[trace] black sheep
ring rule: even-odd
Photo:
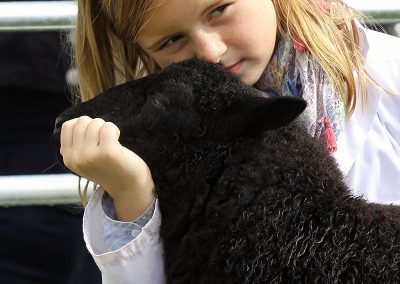
[[[143,158],[150,167],[156,186],[162,216],[161,235],[165,252],[165,266],[168,283],[345,283],[389,283],[400,282],[400,211],[398,207],[366,203],[361,197],[352,196],[334,160],[319,142],[309,136],[300,121],[291,122],[305,109],[305,102],[298,98],[281,97],[265,98],[218,66],[196,60],[191,60],[170,66],[162,71],[108,90],[94,99],[65,111],[57,120],[54,140],[59,150],[59,132],[62,122],[83,115],[102,118],[115,123],[121,130],[120,142]]]

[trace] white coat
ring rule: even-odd
[[[334,155],[351,189],[357,194],[362,195],[370,201],[395,203],[400,201],[400,96],[393,96],[389,95],[373,84],[368,82],[368,99],[364,104],[358,103],[354,113],[346,122],[344,131],[338,139],[338,150]],[[115,251],[107,251],[103,237],[103,225],[102,220],[106,217],[102,208],[102,198],[104,191],[100,188],[92,197],[85,211],[84,218],[84,237],[89,251],[102,272],[103,282],[109,284],[139,283],[143,284],[152,283],[165,283],[162,255],[163,251],[159,238],[160,214],[157,203],[153,217],[145,226],[139,236],[121,248]],[[366,68],[369,74],[382,86],[400,95],[400,39],[359,27],[360,45],[362,52],[366,59]],[[361,101],[359,96],[357,102]]]

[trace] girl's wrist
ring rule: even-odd
[[[123,190],[119,191],[117,195],[113,196],[112,195],[114,206],[118,220],[127,222],[135,220],[139,217],[146,211],[153,201],[155,197],[154,188],[154,184],[152,180],[144,184],[139,187],[128,190]]]

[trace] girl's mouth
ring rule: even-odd
[[[224,68],[226,70],[234,74],[238,74],[240,71],[243,64],[242,64],[244,60],[242,58],[241,60],[231,65]]]

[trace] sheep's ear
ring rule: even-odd
[[[228,123],[233,127],[233,132],[245,133],[252,135],[256,135],[266,130],[278,128],[287,125],[302,113],[306,107],[306,103],[303,99],[295,97],[282,97],[250,97],[233,107],[231,116]]]

